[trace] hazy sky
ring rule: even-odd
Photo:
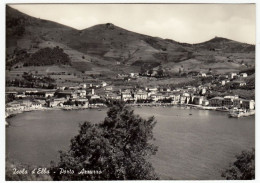
[[[223,37],[251,44],[255,44],[255,26],[256,28],[255,8],[255,4],[43,4],[27,4],[22,5],[12,5],[10,6],[22,12],[38,18],[50,20],[79,29],[84,29],[92,26],[98,24],[106,23],[110,22],[120,27],[136,32],[153,36],[172,39],[180,42],[195,43],[206,41],[216,36]]]

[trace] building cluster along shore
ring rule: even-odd
[[[18,91],[10,91],[6,92],[6,97],[8,101],[6,104],[6,116],[26,111],[38,110],[61,109],[83,109],[90,108],[105,107],[108,102],[114,100],[121,100],[132,106],[158,106],[162,105],[166,106],[173,105],[185,105],[202,109],[225,111],[229,111],[234,114],[236,113],[239,115],[230,115],[233,117],[247,116],[247,114],[254,115],[255,104],[254,100],[249,100],[243,99],[236,95],[224,96],[225,97],[216,96],[209,99],[205,94],[210,90],[210,86],[205,86],[201,85],[197,87],[187,86],[173,89],[169,87],[152,87],[119,89],[115,91],[115,87],[103,81],[98,84],[91,84],[82,83],[77,86],[69,87],[64,87],[62,86],[52,90],[32,89],[20,92]],[[222,80],[219,84],[223,85]],[[241,115],[242,112],[245,115]]]

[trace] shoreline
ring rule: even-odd
[[[71,110],[77,110],[96,109],[107,108],[107,106],[105,105],[92,105],[94,106],[80,107],[45,107],[35,108],[23,110],[17,110],[5,112],[5,120],[6,126],[9,126],[10,125],[7,120],[8,119],[9,119],[16,116],[17,114],[21,114],[27,112],[39,111],[58,110],[66,110],[64,111]],[[222,107],[205,106],[192,104],[184,104],[166,103],[137,103],[139,104],[133,103],[135,104],[126,104],[126,106],[135,107],[174,107],[172,106],[189,108],[203,110],[212,110],[222,112],[228,112],[228,110],[222,110]]]
[[[107,108],[107,106],[105,105],[93,105],[95,106],[81,107],[46,107],[34,108],[23,110],[17,110],[5,112],[5,118],[7,119],[13,117],[18,114],[20,114],[26,112],[39,111],[56,110],[79,110],[94,109]],[[202,109],[203,106],[188,104],[182,104],[164,103],[142,103],[138,104],[126,104],[126,106],[135,107],[169,107],[173,106],[182,107],[189,107],[193,108]]]
[[[66,110],[64,111],[71,110],[79,110],[94,109],[98,109],[107,107],[105,106],[89,106],[91,107],[87,106],[89,107],[46,107],[34,108],[23,110],[19,110],[9,111],[5,111],[5,125],[8,126],[10,125],[8,121],[6,120],[14,117],[16,116],[16,115],[28,112],[39,111],[45,111],[52,110],[50,111],[61,110]]]

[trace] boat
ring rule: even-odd
[[[227,108],[229,107],[226,107],[222,106],[224,107],[220,107],[216,109],[216,111],[229,112],[231,111]]]
[[[229,117],[233,117],[236,118],[250,116],[255,114],[255,110],[251,110],[247,111],[242,109],[232,109],[231,111],[230,109],[229,116]]]

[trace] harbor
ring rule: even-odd
[[[135,113],[146,119],[153,115],[158,121],[154,130],[156,140],[155,144],[160,146],[159,150],[156,156],[152,158],[152,162],[161,179],[175,179],[179,180],[184,179],[212,179],[222,179],[218,171],[222,169],[229,163],[229,159],[244,149],[254,147],[254,133],[251,132],[255,129],[254,116],[249,116],[245,118],[228,118],[226,113],[212,110],[198,110],[194,108],[190,108],[173,106],[170,107],[155,106],[151,107],[139,107],[133,108]],[[78,124],[84,121],[89,121],[93,123],[98,123],[105,119],[107,108],[101,108],[101,110],[96,109],[76,110],[63,111],[65,110],[34,111],[17,115],[9,119],[11,125],[6,129],[7,139],[7,156],[14,159],[22,163],[29,163],[33,165],[48,165],[51,160],[57,160],[58,156],[58,151],[66,149],[69,145],[70,139],[78,133]]]

